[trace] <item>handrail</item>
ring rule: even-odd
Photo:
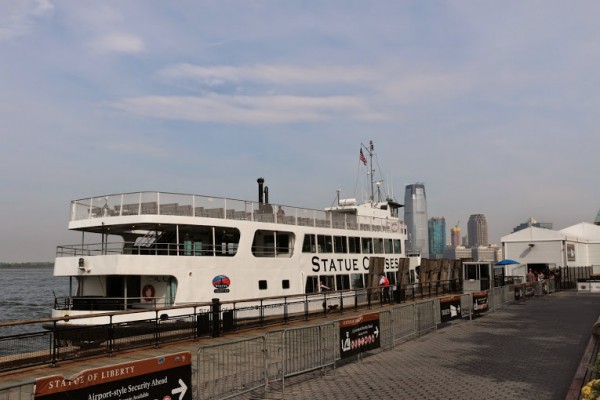
[[[94,197],[71,201],[71,209],[70,222],[86,220],[145,215],[163,215],[185,217],[199,217],[232,220],[240,220],[288,225],[323,227],[337,229],[373,231],[406,232],[406,227],[403,221],[393,218],[384,218],[368,216],[359,216],[352,214],[339,214],[328,211],[290,206],[279,204],[267,204],[251,201],[208,196],[162,192],[135,192]]]

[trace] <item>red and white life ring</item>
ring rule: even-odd
[[[146,284],[142,290],[142,295],[144,300],[148,302],[153,300],[155,295],[155,289],[152,285],[148,284],[147,286]]]
[[[393,232],[397,232],[398,230],[398,223],[395,222],[391,224],[391,231]]]

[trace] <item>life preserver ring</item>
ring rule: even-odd
[[[398,230],[398,223],[395,222],[391,224],[391,231],[393,232],[397,232]]]
[[[144,300],[148,302],[153,300],[155,295],[155,289],[152,285],[148,284],[147,286],[146,284],[142,290],[142,295]]]

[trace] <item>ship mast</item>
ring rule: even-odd
[[[368,171],[367,174],[370,175],[370,190],[371,188],[370,196],[370,200],[373,205],[374,201],[374,185],[375,183],[374,178],[374,174],[375,170],[373,165],[373,161],[374,149],[373,141],[371,140],[369,143],[369,147],[367,147],[363,144],[361,143],[362,146],[368,151],[369,157],[369,162],[370,166]]]

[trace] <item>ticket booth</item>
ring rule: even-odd
[[[489,290],[493,281],[493,266],[492,262],[464,262],[462,266],[463,290],[465,293]]]

